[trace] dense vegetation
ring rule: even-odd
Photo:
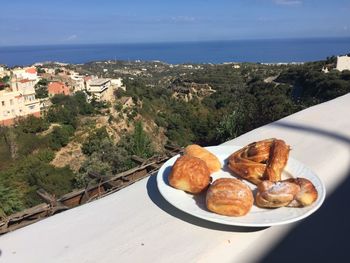
[[[73,96],[57,95],[51,99],[52,105],[40,119],[32,116],[18,120],[14,127],[0,127],[0,218],[25,208],[33,206],[41,202],[36,193],[39,189],[43,189],[57,197],[69,192],[76,188],[85,187],[89,181],[87,173],[92,172],[107,176],[129,169],[135,165],[131,160],[131,155],[135,154],[145,158],[151,157],[154,153],[148,135],[144,132],[142,122],[136,122],[134,132],[124,134],[117,145],[103,128],[93,130],[82,145],[82,152],[88,156],[78,173],[74,173],[69,166],[61,168],[56,167],[49,163],[54,159],[56,151],[65,146],[72,140],[79,125],[80,118],[84,116],[93,116],[101,113],[96,110],[96,106],[92,103],[87,103],[83,93],[77,93]]]
[[[130,133],[126,131],[119,135],[120,140],[116,141],[105,127],[93,127],[81,141],[81,148],[86,158],[78,172],[74,172],[68,167],[58,168],[50,164],[55,152],[75,138],[77,130],[81,129],[81,121],[84,116],[105,116],[110,114],[109,105],[95,101],[87,103],[84,93],[77,93],[73,96],[56,96],[51,99],[53,104],[46,112],[42,118],[29,117],[18,121],[14,127],[0,127],[0,215],[7,215],[40,202],[36,194],[37,190],[41,188],[57,196],[67,193],[75,188],[84,187],[89,181],[88,172],[96,172],[104,176],[109,176],[128,169],[134,165],[130,158],[133,154],[146,158],[155,154],[154,146],[142,123],[155,123],[156,127],[162,130],[167,140],[163,142],[182,146],[192,143],[203,145],[214,145],[225,141],[267,123],[277,120],[302,109],[340,96],[350,91],[350,71],[332,71],[326,74],[320,71],[323,65],[334,63],[334,58],[330,58],[325,61],[316,62],[299,65],[266,65],[243,63],[240,68],[233,68],[231,64],[223,65],[201,65],[195,69],[169,67],[165,64],[150,63],[147,74],[133,75],[129,72],[106,75],[102,69],[108,66],[112,69],[118,66],[124,70],[124,63],[101,65],[96,63],[89,63],[80,68],[82,72],[110,77],[122,77],[127,91],[119,90],[115,93],[117,102],[112,107],[134,127]],[[126,96],[131,96],[135,106],[124,108],[119,99]],[[39,83],[36,88],[45,95],[45,83]],[[108,122],[117,122],[114,116],[110,115]],[[212,90],[203,91],[208,85]]]
[[[86,160],[81,167],[79,173],[76,178],[76,185],[82,187],[86,185],[89,181],[87,174],[91,172],[107,177],[129,169],[135,166],[131,159],[132,154],[144,158],[150,158],[154,153],[150,139],[146,133],[144,132],[142,123],[139,121],[135,123],[135,128],[133,132],[125,134],[118,143],[114,142],[107,132],[105,128],[100,128],[91,133],[87,140],[82,144],[82,152],[88,156]]]
[[[331,61],[308,63],[301,65],[271,65],[243,64],[240,69],[233,69],[231,65],[208,66],[201,70],[194,71],[183,76],[176,76],[171,84],[165,87],[161,85],[151,85],[146,77],[126,79],[125,84],[127,88],[123,95],[132,97],[136,103],[142,101],[142,105],[136,110],[148,119],[154,119],[158,126],[165,128],[166,134],[170,142],[180,145],[185,145],[191,143],[197,143],[203,145],[211,145],[220,143],[267,123],[277,120],[309,106],[335,98],[350,91],[350,71],[332,71],[327,74],[321,72],[322,65]],[[186,83],[209,84],[216,92],[204,97],[194,96],[190,102],[173,97],[172,86],[185,87]],[[278,77],[271,81],[267,81],[267,77]]]
[[[88,114],[93,113],[94,109],[86,102],[84,93],[78,93],[73,96],[57,96],[52,99],[53,106],[40,118],[36,118],[32,116],[18,120],[14,127],[0,127],[0,215],[9,214],[34,205],[40,202],[35,192],[41,188],[57,196],[59,196],[72,190],[74,181],[74,174],[69,167],[59,168],[55,167],[50,164],[55,155],[54,151],[56,151],[68,143],[74,132],[79,114]],[[51,131],[48,130],[51,125]]]

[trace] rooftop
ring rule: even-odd
[[[320,209],[309,217],[296,223],[265,228],[252,228],[224,225],[200,219],[183,212],[168,203],[158,191],[155,174],[119,191],[98,200],[64,212],[2,236],[0,240],[1,258],[4,262],[66,262],[221,262],[331,262],[336,258],[347,257],[350,214],[347,207],[348,193],[350,189],[350,119],[345,117],[349,111],[350,93],[331,101],[307,109],[265,126],[258,128],[224,144],[242,146],[254,141],[274,137],[283,139],[292,146],[291,157],[301,161],[315,172],[325,183],[327,194],[326,200]]]
[[[92,79],[89,83],[90,86],[99,86],[103,85],[111,80],[109,79],[99,78],[97,79]]]
[[[37,73],[37,71],[35,67],[30,67],[32,68],[27,68],[25,71],[26,73],[35,74]]]
[[[26,79],[22,79],[18,81],[18,82],[22,83],[33,82],[33,80]]]

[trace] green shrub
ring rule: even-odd
[[[101,141],[105,139],[105,138],[109,140],[109,136],[105,127],[101,127],[103,128],[100,128],[91,133],[85,142],[83,143],[82,148],[82,152],[87,155],[91,155],[94,152],[98,151],[100,148]]]
[[[1,220],[4,216],[12,214],[21,210],[24,209],[24,205],[21,194],[16,188],[6,187],[1,182],[0,187],[0,218]]]
[[[121,103],[117,102],[116,102],[114,106],[115,110],[119,111],[118,112],[122,110],[123,109],[123,105]]]
[[[53,150],[57,150],[64,146],[66,146],[68,143],[71,135],[72,136],[74,133],[74,128],[70,125],[64,125],[60,127],[54,127],[52,132],[50,134],[50,146]]]
[[[45,119],[32,116],[33,115],[27,116],[29,117],[19,119],[16,125],[16,126],[24,132],[27,133],[36,133],[44,131],[48,129],[49,128],[49,124]]]

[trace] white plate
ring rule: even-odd
[[[206,209],[205,200],[205,193],[198,195],[192,195],[180,190],[171,187],[168,182],[168,177],[172,167],[179,155],[177,155],[168,160],[160,169],[157,175],[157,185],[162,196],[170,203],[179,209],[192,215],[206,220],[228,225],[256,227],[262,227],[285,224],[300,220],[310,215],[320,207],[325,198],[325,187],[321,180],[310,169],[300,162],[290,157],[282,175],[282,179],[290,177],[303,177],[309,179],[315,186],[318,192],[318,198],[312,205],[301,208],[291,208],[285,207],[274,209],[268,209],[260,208],[254,205],[246,216],[238,217],[232,217],[216,214]],[[212,174],[213,180],[224,177],[232,178],[233,176],[226,167],[226,159],[234,152],[243,147],[233,146],[214,146],[206,148],[218,157],[222,164],[222,169]],[[256,186],[246,181],[245,182],[254,192]]]

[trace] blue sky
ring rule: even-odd
[[[171,1],[163,0],[131,0],[127,1],[111,0],[70,0],[20,1],[16,0],[6,1],[1,0],[0,31],[0,46],[19,45],[66,44],[97,43],[123,43],[224,40],[272,38],[336,37],[350,37],[350,0],[345,0],[233,0],[229,1],[223,0],[175,0]]]

